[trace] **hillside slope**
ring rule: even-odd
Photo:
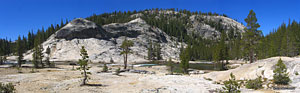
[[[127,23],[114,23],[102,26],[104,28],[96,26],[93,22],[79,18],[81,19],[76,19],[72,21],[60,30],[54,34],[46,41],[42,44],[44,49],[50,46],[51,50],[50,59],[52,61],[77,61],[80,57],[80,50],[81,46],[85,46],[88,53],[92,62],[110,62],[111,58],[115,62],[119,63],[123,62],[123,56],[119,54],[122,50],[120,47],[126,35],[128,40],[132,40],[134,42],[134,46],[129,49],[132,49],[133,54],[130,54],[128,60],[130,63],[137,62],[143,62],[147,61],[147,48],[149,41],[156,42],[160,44],[162,53],[161,56],[165,59],[170,57],[178,60],[179,56],[180,44],[172,41],[170,36],[169,36],[159,29],[158,28],[149,26],[144,20],[138,18]],[[24,58],[27,60],[32,60],[32,52],[28,52]]]
[[[296,86],[300,86],[300,75],[297,75],[294,73],[298,72],[299,74],[300,70],[300,58],[298,57],[271,57],[273,58],[262,59],[264,60],[259,60],[253,63],[249,64],[245,64],[235,69],[233,69],[225,71],[220,71],[208,73],[203,76],[203,77],[210,78],[215,81],[221,81],[228,80],[230,76],[230,73],[233,73],[236,77],[236,79],[241,80],[250,79],[254,79],[260,76],[265,77],[263,78],[273,79],[273,70],[275,69],[275,65],[278,61],[281,58],[284,63],[287,67],[287,70],[289,74],[290,79],[292,80],[291,85]]]

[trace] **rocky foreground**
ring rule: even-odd
[[[221,89],[223,85],[215,83],[218,82],[223,81],[228,79],[230,72],[234,74],[238,80],[251,79],[255,78],[262,75],[264,78],[272,79],[273,70],[275,65],[279,58],[281,58],[287,66],[290,78],[293,81],[289,84],[297,88],[294,90],[273,90],[264,86],[264,89],[258,90],[253,90],[242,87],[241,91],[243,92],[260,93],[258,92],[265,93],[281,92],[288,93],[300,93],[300,75],[294,74],[299,70],[300,62],[300,58],[279,57],[267,58],[269,59],[260,60],[255,63],[249,64],[244,64],[237,68],[226,71],[216,71],[203,74],[179,75],[167,75],[168,71],[166,66],[141,67],[134,67],[135,70],[144,71],[148,71],[143,73],[137,73],[134,71],[122,72],[119,76],[113,74],[118,65],[109,65],[110,72],[101,72],[102,68],[101,64],[91,64],[92,68],[89,70],[92,74],[88,83],[96,86],[80,86],[82,77],[80,71],[72,70],[72,66],[66,65],[58,65],[57,68],[52,68],[38,69],[38,72],[30,73],[31,68],[23,68],[22,71],[24,73],[17,73],[17,70],[13,68],[0,68],[1,73],[0,82],[11,82],[16,85],[17,93],[26,93],[30,92],[41,93],[49,92],[70,93],[130,93],[199,93],[206,93],[213,92],[217,89]],[[262,74],[261,70],[264,70],[264,73]],[[98,86],[96,85],[102,84],[102,86]],[[213,79],[209,80],[208,78]]]
[[[102,70],[102,68],[94,66],[89,70],[93,73],[90,76],[89,84],[102,84],[102,86],[80,86],[81,82],[82,76],[79,71],[73,71],[71,66],[66,66],[60,65],[59,68],[39,69],[38,68],[39,72],[33,73],[27,73],[24,68],[24,73],[18,74],[19,73],[2,75],[0,78],[0,82],[11,82],[16,85],[17,93],[28,93],[32,92],[37,93],[53,92],[66,93],[124,93],[153,93],[157,92],[164,93],[181,93],[185,92],[192,93],[203,93],[221,87],[221,85],[211,84],[214,82],[203,79],[196,75],[195,76],[181,75],[166,75],[166,66],[156,66],[151,68],[143,67],[138,67],[135,69],[146,70],[152,72],[152,74],[147,73],[143,74],[127,72],[122,73],[118,76],[111,73],[97,73]]]

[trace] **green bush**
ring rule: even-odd
[[[240,85],[235,78],[235,77],[231,72],[230,77],[232,77],[228,80],[223,82],[224,83],[224,87],[223,88],[222,86],[223,90],[219,92],[224,93],[240,93],[240,89],[239,91],[240,87]]]
[[[6,84],[0,83],[0,93],[14,93],[15,91],[14,85],[11,83]]]
[[[255,89],[255,90],[263,88],[262,86],[263,80],[262,82],[262,77],[259,77],[253,80],[249,80],[247,81],[245,86],[247,87],[245,88],[251,89]]]
[[[116,68],[115,75],[119,75],[120,73],[120,68],[118,68],[117,70]]]
[[[283,60],[279,59],[275,67],[275,70],[273,71],[274,75],[273,76],[275,85],[276,84],[285,85],[289,85],[287,84],[291,81],[288,75],[286,65],[281,61]]]
[[[168,69],[171,75],[173,75],[174,69],[174,65],[172,64],[174,64],[171,59],[170,57],[168,62],[167,60],[167,63]]]
[[[102,71],[103,72],[107,72],[108,70],[108,68],[106,64],[105,63]]]
[[[299,75],[299,73],[297,72],[295,72],[295,75]]]

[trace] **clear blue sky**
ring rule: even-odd
[[[300,21],[300,1],[294,0],[0,0],[0,38],[11,38],[12,40],[16,39],[18,35],[23,35],[27,36],[28,31],[32,30],[35,31],[39,28],[47,27],[51,24],[60,23],[61,19],[72,19],[81,17],[85,18],[93,14],[99,14],[107,12],[117,11],[134,10],[140,10],[154,8],[174,8],[185,9],[193,11],[211,12],[224,13],[232,18],[244,23],[244,19],[249,14],[249,10],[253,9],[256,13],[258,18],[258,22],[261,26],[260,30],[263,30],[263,34],[268,34],[272,29],[276,28],[284,22],[288,23],[288,19],[295,19],[296,21]]]

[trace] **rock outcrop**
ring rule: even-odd
[[[150,41],[159,43],[161,47],[161,51],[162,51],[161,55],[163,59],[172,58],[178,60],[179,56],[181,43],[175,43],[176,38],[169,36],[158,28],[149,26],[144,20],[138,18],[126,23],[114,23],[106,25],[100,27],[89,21],[84,19],[75,19],[60,30],[59,30],[54,34],[46,41],[42,44],[44,48],[51,47],[50,61],[78,61],[80,57],[80,50],[81,46],[85,46],[88,53],[92,62],[110,62],[111,58],[116,63],[123,63],[123,56],[119,53],[123,50],[120,47],[126,36],[128,40],[132,40],[134,42],[134,46],[130,48],[133,53],[129,55],[128,59],[129,63],[144,62],[148,61],[147,58],[147,48]],[[28,53],[24,58],[28,60],[32,59],[32,53]],[[172,42],[171,38],[174,40]]]
[[[192,26],[188,28],[187,27],[187,32],[188,30],[189,34],[193,33],[199,35],[204,38],[209,39],[215,39],[220,38],[221,34],[221,31],[220,31],[214,27],[210,24],[207,23],[211,23],[222,27],[218,27],[224,30],[228,34],[229,34],[231,29],[233,32],[231,33],[235,36],[236,36],[240,33],[246,32],[244,30],[245,26],[240,23],[239,23],[232,19],[222,16],[213,16],[197,15],[193,15],[191,16],[190,17],[190,23]]]
[[[95,23],[82,18],[79,18],[72,21],[65,26],[61,29],[57,31],[55,38],[61,39],[65,39],[69,40],[77,38],[79,39],[94,38],[104,39],[109,38],[109,33],[108,33],[101,27],[96,25]]]

